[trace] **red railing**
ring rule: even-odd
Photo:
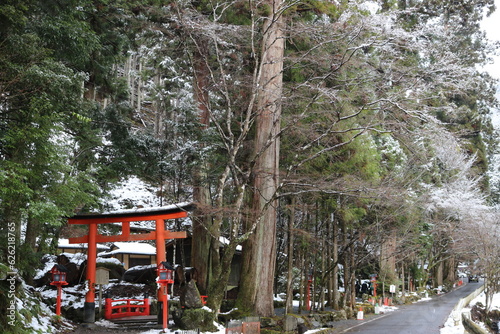
[[[139,299],[129,299],[113,300],[110,298],[105,298],[105,314],[104,316],[106,320],[112,319],[119,318],[131,316],[142,316],[149,315],[150,309],[149,298]],[[120,303],[117,305],[112,305],[116,303]]]

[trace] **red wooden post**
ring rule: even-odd
[[[165,227],[165,223],[163,219],[156,219],[156,240],[157,268],[160,268],[162,263],[166,261],[165,242],[164,235]],[[167,285],[162,285],[158,290],[158,300],[162,300],[163,306],[162,318],[163,330],[165,331],[168,326],[168,308]]]
[[[163,331],[166,332],[168,327],[168,284],[174,284],[173,273],[173,269],[166,261],[162,261],[157,265],[158,279],[157,281],[160,285],[160,290],[162,290],[163,297],[162,295],[163,308],[162,317]]]
[[[97,223],[92,223],[87,226],[89,226],[88,245],[87,268],[87,273],[86,277],[88,286],[88,290],[86,294],[84,306],[84,319],[83,319],[85,323],[95,323],[95,286],[96,268],[97,246]]]
[[[166,332],[168,328],[168,296],[167,289],[168,285],[166,284],[164,285],[163,286],[164,290],[163,299],[163,317],[162,321],[163,327],[163,332]]]
[[[144,311],[143,310],[144,314],[144,315],[148,315],[150,314],[150,310],[149,297],[145,297],[144,300],[144,306],[145,304]]]
[[[60,315],[61,313],[61,309],[62,291],[62,287],[61,285],[57,285],[57,293],[56,310],[56,315]]]
[[[112,308],[112,302],[111,298],[107,297],[109,298],[105,298],[105,319],[109,320],[110,318],[111,320]]]

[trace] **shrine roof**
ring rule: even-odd
[[[113,249],[107,252],[99,253],[99,256],[107,256],[117,254],[127,254],[148,255],[156,255],[156,248],[151,245],[146,243],[134,242],[114,242],[112,247]]]
[[[76,244],[70,244],[68,239],[63,238],[59,238],[61,239],[58,239],[58,245],[57,247],[61,249],[85,249],[89,247],[86,243]],[[110,247],[101,244],[97,244],[96,246],[98,250],[106,251],[110,251]]]
[[[83,220],[88,219],[90,220],[112,218],[122,218],[126,217],[128,218],[148,216],[163,215],[173,214],[181,212],[192,211],[194,208],[194,204],[191,202],[184,202],[182,203],[174,204],[166,206],[158,207],[143,208],[120,210],[100,213],[92,213],[78,214],[68,218],[71,220]]]

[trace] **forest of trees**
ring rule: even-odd
[[[243,249],[242,275],[237,298],[238,308],[262,316],[274,315],[273,293],[287,293],[287,307],[291,307],[292,295],[312,277],[317,300],[336,309],[354,306],[354,280],[376,273],[380,283],[397,285],[404,290],[454,283],[459,262],[475,263],[488,277],[488,293],[498,292],[494,277],[500,276],[498,235],[500,184],[495,183],[498,136],[491,123],[491,112],[496,106],[496,81],[480,70],[497,47],[488,41],[478,25],[484,15],[496,9],[492,0],[385,1],[267,0],[262,1],[80,0],[3,0],[0,7],[0,263],[8,263],[10,236],[15,236],[16,268],[28,284],[44,253],[54,252],[58,238],[66,232],[66,217],[79,213],[107,210],[103,200],[115,183],[135,175],[155,188],[164,205],[192,200],[197,208],[191,213],[193,244],[192,264],[199,271],[198,288],[207,295],[210,308],[218,310],[223,299],[231,261],[239,244]],[[230,241],[224,249],[219,247],[220,236]]]

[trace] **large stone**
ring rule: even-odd
[[[298,321],[296,317],[291,315],[287,315],[284,320],[284,322],[283,327],[285,331],[294,331],[296,330],[298,325]]]
[[[261,317],[260,322],[261,320],[261,327],[265,328],[269,327],[273,327],[277,326],[277,320],[271,317]]]
[[[200,294],[196,285],[195,280],[191,280],[181,288],[180,297],[181,306],[188,308],[199,308],[203,307]]]
[[[145,284],[154,283],[157,277],[156,266],[154,265],[150,265],[148,266],[137,266],[130,268],[123,274],[122,279],[124,281],[132,283],[138,283]]]
[[[199,308],[197,309],[186,309],[173,313],[173,317],[175,324],[184,330],[190,330],[199,329],[201,332],[216,331],[216,327],[214,325],[215,314],[209,311],[204,308]]]

